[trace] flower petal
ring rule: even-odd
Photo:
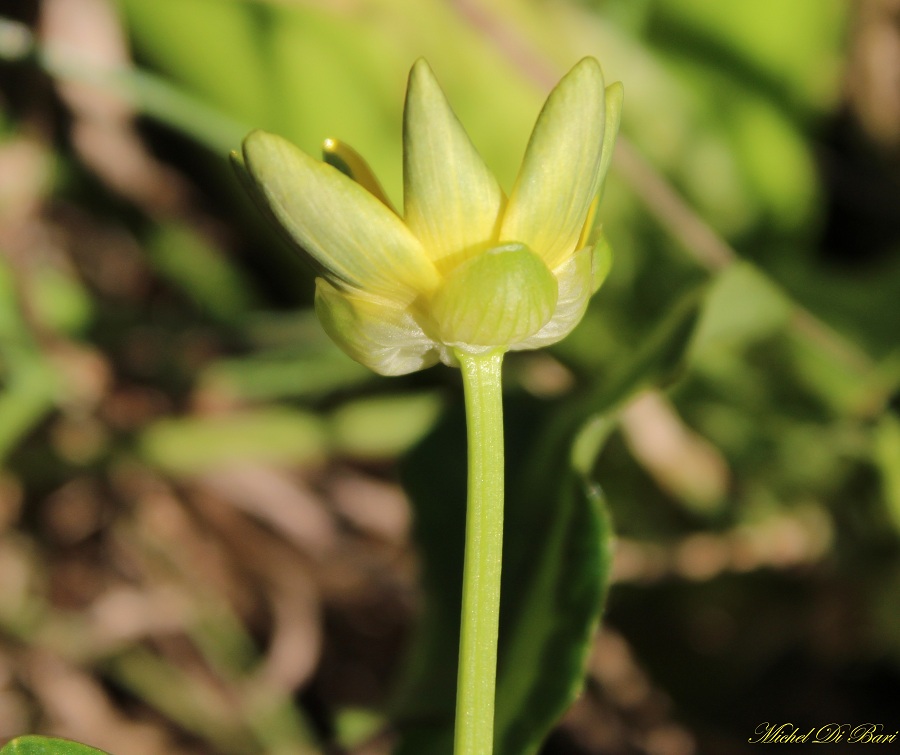
[[[550,320],[537,333],[509,347],[512,351],[536,349],[558,342],[567,336],[581,320],[587,308],[593,290],[592,259],[596,250],[589,247],[579,251],[553,272],[558,282],[558,296],[555,310]]]
[[[624,94],[624,89],[621,82],[615,82],[606,87],[605,94],[605,125],[600,163],[598,174],[598,189],[602,188],[613,157],[615,143],[619,130],[621,118]]]
[[[243,150],[247,170],[276,218],[293,240],[315,259],[329,276],[352,286],[400,303],[408,303],[420,294],[432,291],[439,281],[439,276],[417,240],[394,213],[362,187],[333,167],[312,158],[283,138],[260,131],[253,131],[244,141]]]
[[[490,245],[496,238],[499,218],[505,199],[497,181],[480,156],[453,112],[428,64],[421,58],[414,65],[410,73],[404,116],[404,189],[405,217],[407,225],[422,243],[432,260],[436,262],[453,257],[453,264]]]
[[[328,138],[323,142],[322,153],[323,160],[359,184],[396,214],[398,214],[376,176],[364,158],[348,144],[332,138]]]
[[[438,361],[441,351],[436,343],[428,338],[406,309],[385,301],[378,301],[342,291],[320,277],[316,282],[316,312],[326,333],[353,359],[382,375],[402,375],[429,367]]]
[[[597,191],[605,127],[605,92],[602,72],[599,64],[594,58],[583,58],[559,83],[550,94],[537,120],[503,220],[500,241],[521,241],[540,254],[551,269],[556,268],[574,250],[591,203]]]

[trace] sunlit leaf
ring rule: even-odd
[[[14,739],[7,743],[0,751],[0,755],[106,755],[103,751],[80,743],[64,739],[33,735],[26,735]]]

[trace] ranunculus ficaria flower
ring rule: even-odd
[[[559,341],[576,326],[609,267],[608,248],[602,240],[587,246],[596,200],[610,161],[620,117],[623,87],[617,82],[606,88],[599,63],[585,57],[558,83],[547,99],[534,128],[516,181],[508,198],[472,144],[426,62],[419,59],[410,72],[404,115],[404,213],[395,212],[363,161],[351,150],[329,144],[358,182],[330,164],[311,157],[281,137],[255,130],[243,144],[244,165],[253,185],[287,233],[317,263],[316,310],[325,330],[348,355],[379,373],[398,376],[441,362],[457,366],[456,353],[535,349]]]

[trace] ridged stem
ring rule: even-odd
[[[498,639],[504,502],[504,450],[501,375],[503,351],[479,355],[455,354],[460,362],[464,384],[468,447],[468,471],[466,529],[454,751],[454,755],[490,755],[493,749],[494,710]]]

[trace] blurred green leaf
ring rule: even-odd
[[[308,463],[322,459],[328,444],[322,420],[311,414],[285,408],[272,407],[205,417],[190,417],[160,420],[149,427],[141,434],[140,451],[148,462],[174,475],[194,474],[212,471],[217,467],[238,461],[260,461],[289,464]]]
[[[900,419],[895,413],[887,412],[881,419],[875,431],[875,457],[881,474],[885,500],[890,517],[899,536],[900,534]]]
[[[51,369],[40,360],[20,359],[13,364],[5,366],[9,372],[0,393],[0,462],[2,462],[19,441],[52,409],[55,403],[58,387],[57,377]]]
[[[273,101],[269,81],[272,74],[264,47],[265,35],[271,24],[270,10],[254,3],[211,0],[159,0],[151,4],[139,0],[119,0],[119,5],[127,22],[139,37],[143,53],[165,72],[194,92],[202,95],[209,103],[257,125],[268,119]]]
[[[789,4],[779,0],[740,0],[726,4],[701,0],[658,0],[655,4],[655,22],[659,25],[657,33],[668,35],[685,53],[705,59],[710,66],[727,68],[749,79],[781,89],[796,103],[819,108],[831,104],[835,96],[840,60],[839,56],[847,4],[838,0],[793,0]]]
[[[739,159],[749,194],[760,198],[769,206],[761,213],[763,222],[778,223],[785,229],[801,229],[815,211],[820,185],[815,156],[810,149],[804,134],[777,103],[752,91],[736,91],[730,99],[727,119],[723,125],[731,132],[732,149]]]
[[[310,349],[278,349],[264,350],[246,357],[219,360],[204,371],[200,379],[203,389],[250,401],[261,401],[291,398],[313,398],[372,381],[372,372],[350,359],[331,344],[327,344],[317,352]]]
[[[157,227],[147,245],[147,251],[153,264],[157,270],[183,290],[201,308],[220,321],[236,323],[252,306],[254,298],[246,279],[220,251],[208,243],[195,232],[184,225],[166,224]]]
[[[402,184],[399,136],[404,78],[416,57],[427,55],[457,112],[507,187],[511,187],[542,95],[515,67],[501,63],[469,18],[441,2],[377,1],[371,8],[311,6],[273,2],[222,2],[218,0],[158,0],[150,5],[140,0],[118,0],[137,55],[181,90],[224,115],[222,124],[209,124],[209,132],[226,136],[230,118],[283,136],[311,154],[318,154],[322,141],[329,137],[348,142],[365,157],[391,197],[398,198]],[[526,14],[524,6],[511,5],[503,10],[518,22]],[[187,132],[197,135],[205,118],[200,108]],[[177,128],[184,126],[158,107],[154,115]],[[496,121],[501,113],[507,128],[498,131]],[[457,50],[466,49],[468,54],[461,59]],[[223,139],[204,139],[220,145]],[[211,109],[205,120],[215,119]],[[372,23],[373,11],[380,21]],[[567,58],[564,68],[575,62]],[[238,147],[239,136],[230,147]]]
[[[792,368],[807,389],[840,415],[851,415],[885,398],[885,390],[890,391],[891,377],[888,371],[884,374],[870,370],[866,364],[859,364],[857,360],[836,358],[834,350],[829,343],[791,333],[789,354]],[[894,375],[893,388],[897,384]]]
[[[106,660],[107,671],[127,690],[137,694],[155,708],[189,731],[194,732],[209,740],[213,747],[226,755],[237,755],[253,750],[254,736],[219,690],[213,688],[209,683],[166,661],[145,648],[135,647]]]
[[[364,709],[352,708],[347,708],[339,711],[335,721],[336,737],[341,746],[350,749],[364,745],[365,741],[377,733],[386,723],[383,716]]]
[[[13,739],[0,750],[0,755],[105,755],[103,751],[83,744],[64,739],[33,735],[28,735]]]
[[[578,402],[577,410],[582,418],[607,413],[621,406],[623,402],[643,388],[651,386],[667,386],[679,377],[684,368],[688,350],[692,343],[704,303],[706,287],[702,286],[682,297],[668,316],[636,351],[635,356],[631,360],[623,362],[620,368],[613,373],[608,381],[595,384],[585,397]]]
[[[772,335],[786,327],[792,313],[792,305],[786,295],[766,276],[750,263],[740,262],[732,265],[718,274],[712,283],[698,328],[694,344],[694,353],[701,362],[706,355],[713,360],[723,348],[731,347],[744,348],[754,342]]]
[[[55,373],[45,361],[24,317],[12,270],[0,260],[0,464],[21,438],[32,429],[55,404],[59,388],[59,382]]]
[[[31,302],[41,323],[52,330],[67,334],[79,334],[89,325],[94,314],[94,304],[89,294],[81,284],[71,275],[52,267],[46,267],[36,271],[32,281]]]
[[[430,430],[439,415],[441,400],[436,394],[424,393],[412,395],[397,395],[359,399],[344,404],[331,415],[329,423],[331,441],[336,452],[360,458],[389,459],[404,453]]]

